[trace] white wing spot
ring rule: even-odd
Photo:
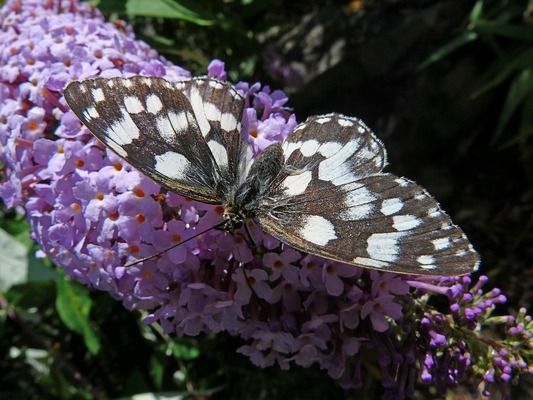
[[[136,114],[141,112],[145,110],[142,104],[138,98],[134,96],[128,96],[124,98],[124,104],[125,106],[127,111],[131,114]]]
[[[307,216],[303,225],[299,230],[299,232],[304,240],[311,242],[320,246],[325,246],[329,242],[337,238],[334,226],[331,222],[321,216],[311,215]]]
[[[422,223],[421,219],[413,215],[400,215],[396,216],[393,216],[393,228],[399,231],[403,231],[412,229],[418,227]]]
[[[115,142],[120,145],[131,144],[133,140],[138,139],[140,135],[140,131],[134,122],[129,114],[125,109],[121,109],[121,111],[123,118],[110,125],[106,132],[108,137]]]
[[[222,113],[220,117],[220,123],[221,129],[227,132],[229,132],[236,129],[238,124],[237,120],[233,114],[229,113]]]
[[[223,84],[219,82],[214,80],[210,80],[209,82],[209,86],[215,89],[221,89],[225,86]]]
[[[152,94],[147,97],[146,101],[146,105],[147,111],[153,114],[157,114],[159,112],[163,109],[163,105],[160,99],[157,95],[153,94]]]
[[[421,264],[432,264],[435,262],[435,258],[433,256],[427,255],[422,255],[417,258],[417,262],[418,262]]]
[[[354,175],[349,163],[346,162],[355,152],[358,148],[359,140],[352,140],[347,143],[334,155],[320,162],[318,174],[318,178],[325,181],[330,181],[335,185],[352,182],[358,178]]]
[[[293,133],[301,130],[305,128],[306,126],[306,124],[299,124],[293,131]]]
[[[197,88],[193,86],[191,89],[190,98],[191,105],[193,109],[194,114],[198,123],[201,132],[204,137],[208,134],[211,128],[205,113],[204,108],[204,103],[201,95]]]
[[[129,79],[124,79],[123,78],[122,83],[125,88],[131,88],[129,87],[133,86],[133,84],[131,80]]]
[[[100,102],[105,100],[105,96],[103,90],[100,88],[94,88],[96,89],[92,89],[92,95],[95,102]]]
[[[423,200],[427,197],[425,193],[421,192],[421,193],[416,194],[414,198],[419,201]]]
[[[327,143],[323,143],[319,149],[319,153],[323,156],[327,158],[332,156],[336,154],[342,147],[341,143],[335,142],[325,142]]]
[[[434,208],[430,208],[427,212],[428,217],[435,218],[441,215],[441,214],[440,210],[436,207],[432,207]]]
[[[407,233],[401,232],[393,232],[389,233],[380,233],[372,234],[367,240],[367,254],[373,259],[383,261],[393,262],[397,260],[400,251],[399,248],[399,240]]]
[[[168,115],[163,115],[157,118],[156,120],[158,131],[161,137],[166,141],[170,143],[174,142],[176,138],[176,134],[182,132],[188,128],[188,117],[192,117],[189,113],[185,112],[181,112],[177,113],[173,112],[169,112]]]
[[[363,257],[357,257],[353,259],[353,262],[358,265],[363,266],[377,268],[386,268],[390,266],[391,265],[387,262],[381,261]]]
[[[144,78],[143,77],[142,82],[149,87],[151,87],[152,83],[152,79],[148,78]]]
[[[224,167],[228,166],[228,157],[227,152],[224,146],[214,140],[210,140],[207,144],[210,149],[213,156],[216,162],[220,167]]]
[[[288,159],[295,150],[300,148],[302,144],[302,142],[293,142],[285,141],[282,146],[284,153],[285,161],[289,160]]]
[[[344,127],[350,127],[354,125],[354,123],[348,119],[340,118],[338,121],[339,125],[343,126]]]
[[[253,163],[253,150],[251,145],[245,144],[244,152],[241,156],[239,162],[239,175],[238,173],[239,184],[242,184],[246,179],[249,173],[251,167]]]
[[[114,87],[115,83],[113,79],[112,81],[111,79],[107,81],[107,86],[111,88]]]
[[[359,184],[361,186],[354,190],[350,190],[354,185],[348,185],[345,189],[349,190],[346,194],[345,202],[343,206],[346,207],[340,214],[341,218],[352,221],[362,219],[370,215],[373,210],[373,206],[372,202],[377,198],[365,187]]]
[[[220,121],[221,117],[221,112],[214,103],[205,102],[204,105],[204,111],[207,119],[211,121]]]
[[[364,127],[360,126],[358,128],[358,132],[362,134],[366,132],[365,131]]]
[[[171,151],[155,156],[156,163],[155,166],[155,170],[161,174],[172,179],[185,179],[187,170],[191,167],[191,165],[187,158],[181,154]]]
[[[168,117],[167,116],[163,116],[158,118],[157,118],[156,122],[158,131],[160,135],[165,141],[169,142],[173,142],[175,139],[175,132],[171,123]]]
[[[303,142],[299,150],[304,157],[310,157],[314,155],[319,147],[320,147],[320,143],[318,141],[314,140],[308,140],[304,142]]]
[[[390,198],[392,199],[387,199],[383,200],[381,208],[381,213],[388,216],[394,214],[402,209],[404,205],[403,201],[399,198]]]
[[[173,112],[169,112],[169,118],[172,125],[177,134],[188,129],[189,125],[189,120],[193,119],[190,113],[186,112],[181,112],[177,113]]]
[[[449,237],[445,237],[447,238],[441,238],[432,240],[432,242],[434,246],[436,251],[438,251],[444,249],[445,249],[451,246],[451,242]]]
[[[319,124],[324,124],[330,121],[331,121],[331,117],[321,117],[323,118],[319,118],[314,121]]]
[[[83,116],[88,120],[99,117],[99,113],[97,111],[95,107],[89,107],[83,112]]]
[[[408,185],[409,183],[406,179],[402,178],[397,178],[396,180],[395,178],[395,181],[400,187],[404,187]]]
[[[307,187],[312,179],[312,171],[306,171],[300,174],[287,176],[283,182],[283,185],[285,189],[285,194],[289,196],[295,196],[304,193]]]

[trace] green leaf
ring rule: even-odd
[[[481,88],[472,94],[472,98],[475,98],[493,88],[497,86],[513,74],[520,70],[533,66],[533,46],[520,53],[510,60],[506,57],[502,62],[494,66],[493,73],[488,74],[489,77]]]
[[[4,291],[16,284],[27,282],[29,265],[28,258],[28,248],[2,229],[0,229],[0,290]]]
[[[469,19],[472,24],[475,24],[481,16],[483,9],[484,4],[484,0],[478,0],[472,9],[470,13]]]
[[[183,1],[169,0],[152,0],[148,1],[144,0],[128,0],[126,4],[126,12],[132,16],[140,16],[153,17],[184,20],[201,26],[207,26],[214,25],[217,21],[211,16],[207,12],[193,9],[191,5],[185,5]]]
[[[523,103],[522,111],[522,115],[521,122],[519,130],[519,137],[522,143],[526,143],[533,135],[533,112],[530,111],[533,110],[533,92],[529,92],[528,96]]]
[[[423,62],[419,65],[417,69],[419,70],[423,69],[432,64],[442,59],[457,49],[477,39],[479,35],[475,32],[465,32],[455,38],[434,52]]]
[[[149,370],[150,375],[154,384],[157,389],[161,389],[163,383],[164,373],[164,358],[159,354],[155,354],[150,358],[149,365],[150,365]]]
[[[533,41],[533,30],[531,27],[518,25],[507,24],[496,21],[479,20],[475,26],[475,31],[482,35],[497,35],[514,39],[525,41]]]
[[[92,302],[88,294],[87,289],[72,281],[65,279],[61,279],[57,281],[57,287],[56,308],[61,319],[68,328],[77,333],[83,335],[84,341],[87,347],[92,354],[97,354],[100,349],[100,342],[96,332],[93,328],[90,322],[89,317]]]
[[[510,87],[501,115],[495,134],[493,138],[493,143],[499,139],[510,119],[521,104],[523,104],[525,98],[533,93],[533,68],[522,70],[519,75],[515,77]]]
[[[190,360],[194,359],[198,357],[200,353],[198,348],[194,344],[190,344],[184,341],[178,342],[172,342],[172,351],[175,357],[179,359],[186,360]]]

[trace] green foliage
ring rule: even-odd
[[[504,2],[497,0],[477,0],[471,12],[466,28],[442,47],[431,54],[419,67],[421,69],[441,60],[455,51],[476,41],[482,42],[494,52],[494,62],[488,67],[479,87],[472,93],[472,97],[477,97],[502,85],[507,85],[508,89],[499,120],[492,139],[493,144],[499,142],[507,128],[514,129],[509,127],[510,121],[514,114],[522,113],[515,135],[505,137],[506,145],[519,143],[524,144],[533,134],[533,127],[531,116],[533,109],[533,79],[531,75],[533,71],[533,18],[527,16],[527,10],[521,2]]]
[[[233,80],[243,80],[255,72],[257,60],[258,33],[263,32],[274,25],[280,19],[269,12],[275,1],[269,0],[186,1],[182,0],[128,0],[121,2],[110,0],[95,0],[94,3],[111,18],[125,18],[134,25],[138,34],[161,53],[197,73],[205,73],[205,68],[210,59],[218,57],[228,62]]]
[[[56,282],[57,293],[55,302],[58,314],[62,321],[68,328],[77,333],[83,335],[84,341],[88,349],[93,354],[98,354],[101,345],[96,331],[92,326],[89,317],[90,311],[92,306],[92,302],[85,288],[76,283],[66,279],[58,279]]]

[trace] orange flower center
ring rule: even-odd
[[[144,191],[141,188],[137,187],[132,190],[132,191],[136,197],[141,198],[143,198],[145,195]]]
[[[27,126],[29,130],[36,130],[38,127],[38,123],[34,121],[29,121]]]

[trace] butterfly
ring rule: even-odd
[[[248,219],[252,219],[267,233],[298,250],[328,259],[375,270],[418,275],[461,275],[477,270],[479,256],[461,229],[453,223],[434,198],[424,189],[410,180],[383,172],[387,162],[385,146],[361,120],[334,113],[311,117],[297,126],[283,142],[270,145],[255,159],[251,145],[241,137],[244,98],[230,83],[207,77],[171,82],[159,77],[135,76],[91,79],[69,83],[64,92],[66,102],[83,123],[100,141],[133,166],[170,191],[204,203],[222,205],[224,229],[231,232]]]

